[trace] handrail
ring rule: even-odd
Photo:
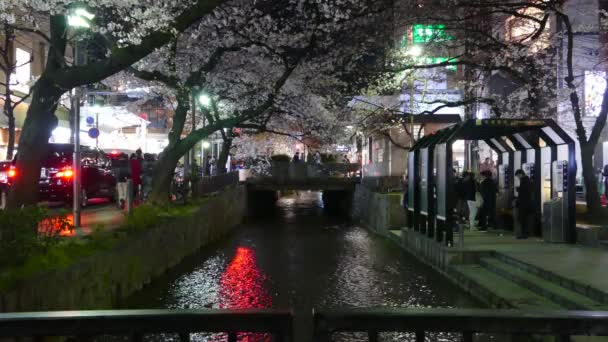
[[[114,310],[5,313],[0,313],[0,337],[12,337],[81,336],[90,337],[100,335],[129,335],[133,341],[141,341],[143,334],[178,333],[182,341],[189,341],[191,333],[203,332],[216,333],[227,332],[229,341],[236,341],[237,333],[245,332],[250,333],[272,333],[278,341],[292,341],[292,324],[293,316],[290,311],[268,309],[260,310],[255,309],[249,310],[188,310]]]
[[[426,333],[433,332],[460,333],[463,341],[472,341],[474,334],[478,333],[495,334],[509,334],[518,336],[536,334],[557,336],[559,341],[568,341],[571,335],[587,335],[608,336],[608,311],[532,311],[510,310],[466,309],[418,309],[396,308],[355,308],[350,309],[314,312],[314,321],[316,341],[331,341],[332,334],[336,332],[367,332],[370,341],[377,341],[379,332],[411,332],[416,334],[416,341],[424,341]]]
[[[333,333],[344,332],[366,332],[371,342],[377,341],[380,332],[415,332],[416,341],[424,341],[426,333],[440,332],[461,334],[463,341],[472,341],[475,333],[494,334],[510,334],[519,338],[526,335],[554,335],[561,341],[569,341],[571,335],[585,335],[608,336],[608,311],[537,311],[470,309],[418,309],[396,308],[354,308],[340,310],[314,311],[314,335],[317,342],[331,341]],[[269,309],[233,310],[146,310],[78,311],[0,313],[0,338],[71,336],[90,338],[101,335],[129,335],[133,341],[142,341],[144,334],[177,333],[181,341],[190,341],[190,333],[228,333],[228,342],[236,342],[240,333],[272,334],[276,341],[293,341],[293,314],[289,311]]]

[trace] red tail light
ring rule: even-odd
[[[73,177],[73,171],[70,169],[65,169],[65,170],[58,172],[55,175],[55,177],[60,178],[64,178],[68,179],[72,177]]]
[[[11,167],[8,172],[8,176],[9,178],[13,178],[15,177],[17,173],[15,169],[12,167]]]

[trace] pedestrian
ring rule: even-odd
[[[210,160],[209,163],[209,168],[210,174],[211,176],[215,176],[217,173],[217,160],[214,155]]]
[[[204,163],[204,175],[206,176],[210,176],[211,158],[210,154],[209,156],[208,154]]]
[[[117,187],[116,191],[117,193],[118,205],[120,209],[124,209],[126,205],[127,193],[128,189],[127,185],[127,181],[130,177],[130,164],[129,157],[126,153],[121,153],[117,158],[112,160],[112,167],[117,180]]]
[[[314,161],[316,165],[320,165],[322,162],[322,157],[320,152],[318,151],[316,151],[314,157]]]
[[[342,163],[343,162],[345,164],[350,164],[350,161],[347,155],[345,154],[343,157]]]
[[[300,152],[298,151],[297,150],[292,159],[293,164],[294,163],[296,163],[300,162]]]
[[[142,166],[140,161],[136,153],[132,153],[129,163],[130,167],[130,172],[133,186],[132,190],[133,200],[137,201],[139,197],[139,193],[142,182],[141,177],[142,170]]]
[[[142,170],[142,200],[146,200],[151,190],[152,185],[152,181],[153,171],[155,164],[155,160],[152,154],[147,153],[143,155]]]
[[[477,213],[476,190],[476,185],[473,176],[473,172],[464,172],[464,178],[462,182],[462,187],[463,197],[467,204],[469,213],[469,226],[471,230],[475,229],[475,220]]]
[[[531,202],[532,190],[530,178],[526,175],[524,171],[519,169],[515,172],[515,176],[519,179],[519,185],[516,189],[517,193],[517,197],[515,201],[515,207],[517,210],[517,221],[520,225],[520,229],[516,237],[519,239],[528,239],[528,218],[530,213],[531,207]]]
[[[481,195],[482,199],[482,203],[479,214],[480,220],[480,231],[486,231],[490,221],[493,226],[495,221],[494,219],[496,207],[496,198],[497,188],[496,184],[492,178],[492,174],[490,170],[486,170],[481,172],[482,180],[479,187],[479,191]]]
[[[464,197],[463,182],[464,180],[462,176],[458,174],[457,170],[454,167],[453,171],[454,183],[454,187],[456,198],[456,208],[458,216],[460,222],[464,222],[464,221],[468,215],[467,203]]]

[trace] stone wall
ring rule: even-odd
[[[405,211],[402,205],[402,193],[382,193],[374,192],[363,185],[357,185],[354,194],[351,216],[353,219],[358,220],[369,228],[379,232],[384,232],[394,229],[399,229],[405,226]]]
[[[226,190],[211,198],[192,216],[182,217],[163,222],[156,227],[144,231],[139,235],[124,241],[110,251],[97,254],[82,260],[64,269],[57,270],[23,281],[8,292],[0,295],[0,312],[25,311],[108,309],[116,308],[120,300],[139,290],[145,285],[177,264],[185,257],[195,253],[200,248],[223,237],[241,222],[246,212],[246,192],[241,185]]]

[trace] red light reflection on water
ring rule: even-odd
[[[266,276],[260,271],[256,262],[255,252],[251,248],[243,247],[237,247],[235,255],[221,276],[219,293],[220,301],[220,308],[235,309],[270,308],[272,304],[272,298],[268,293],[266,287]],[[238,333],[236,338],[240,341],[270,341],[270,335],[262,334]]]
[[[265,308],[271,307],[272,303],[271,297],[267,292],[265,288],[266,277],[258,268],[255,258],[255,253],[252,249],[245,247],[238,247],[234,257],[223,273],[220,280],[220,289],[219,293],[221,302],[220,307],[230,309]]]

